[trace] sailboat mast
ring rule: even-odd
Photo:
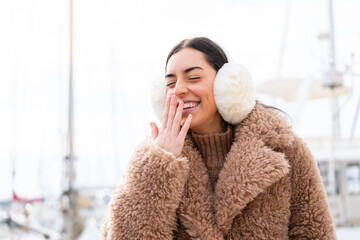
[[[336,66],[335,38],[334,24],[333,7],[333,0],[329,0],[329,25],[330,29],[329,36],[329,70],[328,72],[325,86],[330,87],[332,94],[331,99],[331,137],[330,150],[328,174],[329,190],[330,196],[329,195],[330,205],[335,222],[339,222],[343,220],[345,216],[344,215],[343,207],[340,201],[337,200],[337,189],[336,185],[337,181],[335,173],[336,173],[336,165],[335,167],[336,155],[337,141],[339,129],[339,112],[338,99],[335,93],[335,91],[337,88],[342,86],[342,73],[338,72]]]
[[[68,189],[69,193],[72,193],[73,189],[74,173],[74,159],[73,136],[73,113],[74,115],[73,106],[73,0],[69,0],[69,90],[68,123]]]
[[[76,212],[76,206],[74,184],[75,175],[74,168],[74,112],[73,89],[73,0],[69,0],[69,73],[68,78],[69,76],[68,101],[68,115],[67,144],[67,151],[65,161],[64,190],[62,198],[63,214],[63,228],[62,232],[65,236],[66,239],[75,239],[77,232],[76,227],[77,223]]]
[[[330,71],[336,71],[336,55],[335,50],[334,25],[333,6],[333,0],[329,0],[329,16],[330,34],[330,44],[329,51],[330,67]]]

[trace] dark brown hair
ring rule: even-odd
[[[183,49],[186,48],[191,48],[199,51],[203,53],[207,61],[216,71],[217,72],[224,64],[228,62],[227,56],[226,55],[220,46],[211,40],[205,37],[195,37],[197,38],[185,39],[183,40],[173,47],[173,48],[169,53],[166,61],[165,70],[166,72],[167,65],[169,60],[171,56]]]

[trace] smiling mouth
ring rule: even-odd
[[[200,104],[199,102],[187,102],[189,103],[184,103],[184,105],[183,109],[186,109],[193,108]]]
[[[183,114],[186,114],[191,112],[197,108],[200,104],[200,102],[186,102],[185,104],[184,102],[183,110]]]

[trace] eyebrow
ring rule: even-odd
[[[195,67],[191,67],[184,70],[184,73],[187,73],[195,69],[199,69],[203,70],[204,69],[198,66],[193,66]],[[175,75],[171,73],[167,74],[166,73],[165,78],[171,77],[175,77]]]

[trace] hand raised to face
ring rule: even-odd
[[[183,126],[180,125],[181,121],[184,103],[181,101],[177,102],[177,97],[174,95],[167,95],[166,103],[162,119],[162,125],[159,131],[157,125],[153,122],[149,123],[152,129],[152,138],[156,143],[160,147],[167,151],[173,153],[177,157],[180,155],[184,145],[185,138],[191,123],[192,117],[190,113],[184,122]]]

